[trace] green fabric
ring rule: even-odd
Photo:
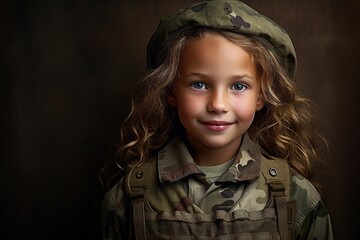
[[[196,165],[199,170],[205,174],[205,179],[210,183],[214,182],[217,178],[221,176],[232,164],[234,159],[233,159],[221,164],[213,166],[202,166]]]

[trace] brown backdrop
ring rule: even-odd
[[[144,68],[146,43],[150,35],[157,25],[160,16],[195,1],[168,0],[144,1],[117,0],[69,1],[30,1],[10,0],[0,2],[0,68],[1,112],[0,211],[2,223],[0,227],[0,239],[99,239],[99,207],[102,195],[97,178],[97,173],[103,160],[111,156],[118,128],[129,108],[129,96],[136,80]],[[359,207],[355,194],[359,190],[357,174],[359,165],[357,151],[359,128],[359,81],[358,72],[360,65],[360,23],[360,2],[355,0],[317,0],[288,1],[282,0],[247,0],[246,2],[285,27],[293,38],[299,58],[298,80],[303,90],[318,106],[319,115],[325,124],[320,127],[330,141],[330,153],[326,156],[327,163],[316,173],[323,186],[324,200],[331,214],[336,239],[354,239],[356,231],[355,220],[359,218]]]

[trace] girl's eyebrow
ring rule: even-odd
[[[206,73],[195,72],[192,72],[188,73],[179,75],[182,77],[189,77],[193,76],[198,77],[211,79],[212,78],[211,75],[205,74]],[[237,75],[231,76],[231,79],[235,80],[248,79],[256,81],[256,77],[246,74],[241,74]]]
[[[236,75],[232,77],[232,79],[236,80],[245,79],[243,78],[252,80],[256,81],[256,77],[246,74],[241,74],[243,75]]]
[[[184,74],[180,74],[180,76],[185,77],[193,76],[204,77],[208,78],[210,76],[207,74],[196,72],[191,72]]]

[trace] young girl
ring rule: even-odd
[[[123,176],[106,195],[104,201],[104,239],[332,239],[332,230],[329,216],[316,189],[308,180],[312,162],[317,157],[314,145],[315,136],[311,128],[311,116],[307,99],[300,96],[294,82],[296,66],[296,57],[293,45],[287,33],[278,25],[241,2],[232,0],[212,0],[181,9],[173,15],[163,19],[149,42],[148,49],[148,62],[149,74],[139,82],[133,100],[132,109],[121,130],[121,142],[118,151],[117,172]]]

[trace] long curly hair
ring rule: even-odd
[[[247,51],[253,58],[260,77],[261,90],[266,102],[265,107],[256,113],[254,120],[248,131],[249,135],[253,141],[257,142],[263,154],[270,158],[276,157],[286,159],[295,170],[307,178],[311,178],[311,170],[314,160],[318,159],[315,143],[317,136],[312,128],[313,119],[311,111],[311,102],[300,93],[293,76],[289,76],[286,70],[284,57],[280,56],[278,52],[260,37],[246,36],[228,31],[209,28],[198,28],[185,31],[176,38],[167,44],[167,54],[161,65],[148,73],[145,77],[138,82],[132,100],[131,111],[121,127],[119,143],[115,158],[102,169],[100,178],[105,180],[108,189],[124,172],[127,167],[141,164],[151,154],[158,151],[162,147],[175,135],[182,134],[184,130],[178,118],[176,109],[167,104],[167,97],[173,87],[174,81],[178,73],[178,65],[182,51],[188,42],[194,39],[204,38],[210,35],[220,35]]]

